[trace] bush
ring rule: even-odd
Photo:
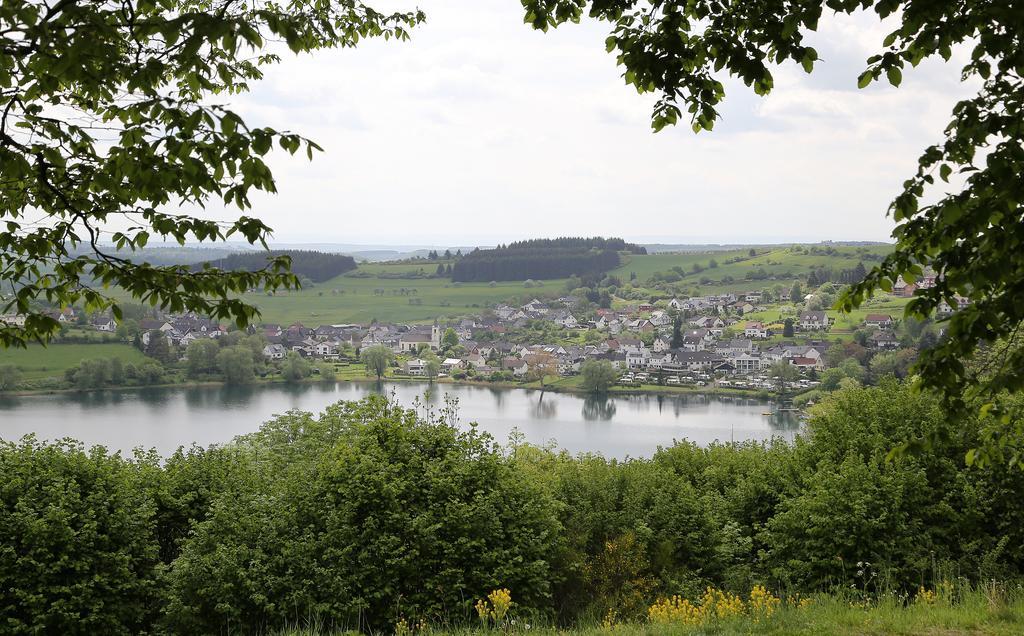
[[[144,473],[157,469],[152,461],[137,463],[108,455],[102,447],[86,452],[81,446],[66,441],[44,446],[30,437],[17,444],[0,441],[0,590],[0,622],[7,633],[126,634],[146,631],[159,609],[157,577],[158,552],[155,531],[155,504],[144,485]]]
[[[699,446],[679,441],[648,459],[608,460],[599,456],[574,456],[518,442],[502,449],[473,427],[460,431],[451,412],[424,420],[380,397],[332,406],[319,417],[291,411],[228,446],[177,452],[162,465],[155,457],[129,460],[65,443],[0,443],[0,622],[8,631],[54,633],[221,632],[264,633],[314,619],[328,629],[391,630],[401,616],[462,627],[474,621],[473,602],[495,589],[511,589],[517,614],[565,624],[641,617],[658,598],[698,598],[707,587],[745,595],[756,583],[797,595],[839,588],[910,593],[952,571],[977,580],[1014,578],[1024,572],[1024,470],[965,466],[965,455],[985,431],[975,419],[949,422],[935,399],[888,378],[874,388],[841,388],[823,397],[798,441]],[[891,449],[920,438],[933,440],[927,452],[888,457]]]
[[[248,487],[225,493],[213,503],[211,518],[198,525],[171,572],[170,626],[182,632],[210,632],[228,624],[252,633],[270,625],[283,626],[298,616],[315,615],[330,625],[357,625],[375,630],[387,629],[401,616],[440,615],[469,616],[473,601],[495,587],[509,586],[526,607],[550,604],[550,566],[546,559],[558,530],[553,499],[531,483],[516,477],[514,466],[485,433],[463,432],[443,421],[423,421],[379,397],[332,407],[318,420],[306,414],[278,419],[245,442],[259,451],[265,472]]]

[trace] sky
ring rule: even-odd
[[[894,224],[885,212],[901,183],[913,173],[921,150],[940,139],[953,104],[973,91],[959,82],[959,64],[932,60],[906,72],[899,90],[881,82],[859,91],[855,80],[894,22],[880,23],[874,15],[826,16],[809,39],[822,60],[810,76],[794,63],[775,68],[775,88],[767,98],[758,97],[737,81],[726,80],[726,100],[714,132],[694,134],[686,124],[654,134],[650,127],[652,95],[639,95],[624,83],[613,55],[604,50],[609,25],[588,20],[541,34],[524,24],[518,0],[388,0],[369,3],[380,10],[422,8],[428,21],[413,30],[411,42],[368,40],[356,48],[285,57],[252,90],[229,104],[249,122],[302,133],[325,148],[312,162],[279,151],[270,158],[279,193],[254,197],[254,212],[275,229],[275,242],[429,245],[491,244],[525,238],[570,235],[620,236],[632,241],[674,243],[759,243],[832,240],[888,240]]]

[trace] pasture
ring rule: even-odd
[[[82,360],[101,358],[119,358],[126,362],[138,363],[146,359],[142,353],[130,345],[114,343],[96,344],[86,344],[54,343],[47,346],[31,345],[26,349],[0,349],[0,365],[11,364],[18,368],[24,380],[60,376],[66,369],[77,366]]]
[[[635,272],[638,284],[642,284],[656,272],[669,273],[676,266],[684,272],[678,284],[690,286],[699,295],[761,289],[779,284],[790,286],[797,279],[805,280],[811,270],[824,267],[837,271],[854,268],[860,261],[868,269],[892,248],[884,245],[860,246],[819,246],[812,252],[811,246],[764,248],[756,248],[756,256],[750,256],[749,248],[727,251],[690,252],[667,254],[625,256],[623,265],[610,272],[625,282],[630,280],[630,274]],[[771,278],[759,280],[748,279],[747,274],[763,270]],[[693,272],[694,264],[704,268],[699,272]],[[704,284],[699,283],[705,278],[714,282]],[[718,266],[711,267],[712,259]],[[723,282],[727,276],[733,280]]]
[[[258,306],[262,314],[261,322],[288,324],[298,321],[308,325],[350,323],[368,323],[374,319],[386,322],[422,322],[477,313],[486,307],[516,297],[549,292],[562,293],[565,280],[544,281],[543,286],[527,288],[520,282],[480,283],[454,283],[444,278],[376,278],[377,273],[415,272],[420,265],[362,264],[357,271],[371,273],[373,277],[340,276],[312,287],[269,295],[265,293],[244,294],[243,299]],[[429,261],[423,268],[432,267]]]

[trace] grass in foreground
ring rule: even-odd
[[[811,636],[824,635],[936,635],[949,636],[961,634],[1003,636],[1024,634],[1024,596],[1019,585],[1011,590],[1000,584],[991,584],[963,593],[955,600],[928,592],[924,597],[909,601],[888,594],[878,602],[859,602],[835,596],[821,595],[798,602],[784,602],[769,615],[759,614],[712,619],[698,624],[686,624],[680,621],[619,623],[607,619],[600,624],[561,629],[516,615],[514,606],[502,625],[447,626],[418,620],[400,621],[393,629],[380,633],[393,633],[397,636],[414,636],[418,634],[447,634],[465,636],[472,634],[519,634],[591,636],[607,635],[642,636],[653,634],[719,634],[723,635],[756,634]],[[325,636],[346,633],[342,630],[325,629],[314,620],[309,624],[278,632],[276,636]]]

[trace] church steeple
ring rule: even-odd
[[[435,318],[431,331],[431,347],[436,350],[440,350],[442,337],[442,331],[439,325],[437,320]]]

